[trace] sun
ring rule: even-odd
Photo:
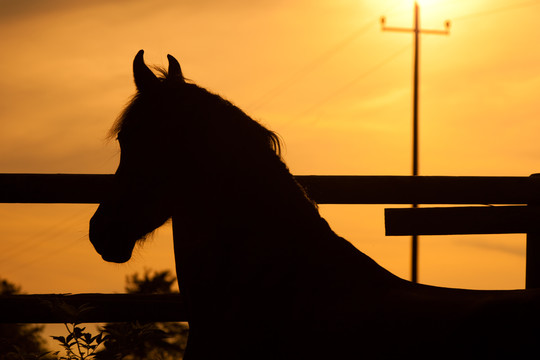
[[[440,4],[444,0],[417,0],[413,2],[419,3],[417,4],[420,6],[432,6]]]
[[[454,8],[454,2],[451,0],[410,0],[404,1],[395,1],[396,7],[392,9],[395,16],[398,13],[404,17],[409,17],[414,14],[414,10],[417,4],[422,24],[424,22],[424,18],[428,19],[428,23],[433,19],[437,19],[437,25],[438,25],[442,17],[447,17],[449,6]]]
[[[457,8],[463,8],[463,4],[447,0],[408,0],[409,3],[412,9],[417,3],[421,19],[421,23],[429,28],[439,29],[440,25],[444,27],[439,30],[449,29],[451,22],[451,16],[448,16]]]
[[[406,1],[400,1],[400,7],[404,8],[414,8],[415,4],[417,4],[420,8],[425,9],[423,8],[429,9],[432,11],[435,9],[442,8],[446,7],[449,3],[448,0],[408,0]]]

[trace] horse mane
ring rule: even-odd
[[[188,79],[184,78],[180,79],[169,76],[167,69],[160,66],[154,66],[153,68],[158,74],[158,78],[166,92],[172,92],[177,91],[188,96],[197,94],[194,98],[200,98],[202,102],[216,103],[215,112],[220,114],[213,114],[221,116],[225,113],[225,116],[236,119],[248,126],[252,136],[264,139],[264,144],[265,142],[280,159],[282,155],[282,143],[279,135],[263,126],[259,122],[254,120],[243,111],[229,101],[220,96],[209,91],[193,83]],[[142,95],[140,91],[136,91],[138,92],[132,97],[116,120],[109,132],[107,139],[115,139],[124,127],[135,104]]]

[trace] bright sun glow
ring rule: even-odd
[[[451,20],[451,14],[457,12],[462,12],[466,13],[473,5],[473,2],[460,1],[438,0],[418,0],[414,1],[408,1],[412,10],[414,3],[418,4],[420,10],[421,22],[424,26],[431,27],[438,30],[439,26],[444,24],[441,21]]]
[[[416,0],[416,3],[421,6],[426,6],[437,5],[437,4],[442,2],[442,0]]]

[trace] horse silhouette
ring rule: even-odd
[[[411,283],[390,273],[335,233],[320,215],[317,206],[295,180],[281,158],[279,138],[228,101],[184,79],[178,60],[168,54],[169,70],[159,69],[159,77],[145,64],[142,49],[134,58],[133,69],[137,92],[111,130],[121,146],[121,157],[109,197],[103,201],[90,221],[90,240],[104,260],[121,263],[129,260],[135,244],[169,219],[173,221],[174,248],[179,288],[187,304],[190,330],[185,359],[342,359],[415,357],[420,358],[454,358],[519,357],[537,349],[540,332],[540,293],[536,290],[506,290],[486,291],[442,288]]]

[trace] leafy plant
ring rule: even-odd
[[[94,336],[78,323],[65,324],[69,336],[52,336],[55,340],[59,342],[65,352],[65,356],[59,356],[59,352],[52,353],[58,360],[104,360],[128,358],[134,360],[139,360],[152,358],[165,360],[182,358],[186,345],[189,330],[187,324],[172,322],[157,322],[143,323],[136,321],[124,323],[110,323],[99,329],[99,334]],[[177,280],[169,270],[152,272],[147,269],[141,277],[136,273],[126,278],[126,292],[134,294],[157,293],[165,294],[174,292],[172,288]],[[65,312],[70,313],[75,317],[83,312],[92,309],[85,304],[77,308],[64,303],[58,304]]]
[[[186,345],[189,328],[186,323],[168,322],[155,322],[143,323],[136,321],[124,323],[110,323],[105,325],[102,330],[109,336],[103,349],[98,352],[95,359],[100,360],[121,359],[128,358],[132,360],[155,359],[169,360],[182,358]],[[154,293],[165,294],[174,292],[173,287],[176,282],[176,278],[169,270],[157,271],[146,270],[142,275],[136,273],[126,278],[126,293],[143,294]]]
[[[85,327],[79,327],[77,322],[72,324],[64,324],[68,332],[68,337],[60,336],[52,336],[52,338],[59,342],[64,349],[66,354],[67,355],[58,357],[59,360],[78,360],[93,359],[98,348],[101,344],[107,340],[107,336],[101,332],[97,335],[93,336],[91,333],[87,332]],[[60,352],[55,352],[54,355],[58,356]]]

